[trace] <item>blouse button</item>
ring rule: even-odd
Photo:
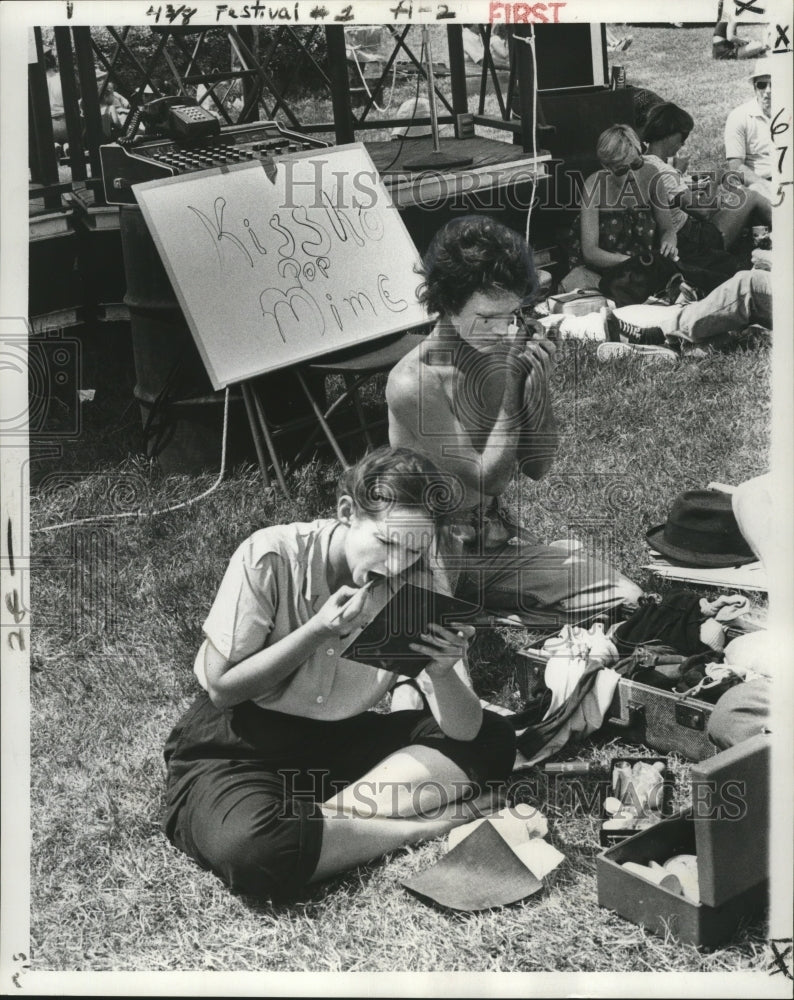
[[[322,704],[324,701],[324,697],[320,695],[321,696],[317,696],[316,700],[318,704]]]
[[[335,649],[333,648],[328,648],[326,651],[327,655],[331,656],[335,654]]]

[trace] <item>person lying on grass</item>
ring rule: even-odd
[[[457,570],[456,595],[493,611],[519,614],[522,620],[554,625],[591,616],[623,604],[634,606],[642,592],[639,587],[581,549],[571,552],[567,544],[544,545],[509,518],[500,501],[518,466],[524,475],[537,480],[550,468],[559,440],[549,387],[554,348],[548,340],[532,340],[533,329],[520,311],[523,301],[534,294],[537,283],[527,242],[512,230],[486,216],[466,216],[448,223],[433,239],[423,262],[424,284],[419,294],[431,313],[439,314],[438,323],[429,336],[390,371],[386,389],[391,445],[422,449],[460,484],[459,508],[451,514],[446,551],[450,568]]]
[[[413,650],[431,658],[422,674],[427,700],[423,710],[372,712],[397,681],[395,673],[346,660],[342,640],[372,617],[367,605],[390,584],[421,570],[430,571],[439,517],[435,504],[449,492],[449,482],[429,459],[411,450],[382,448],[369,454],[340,478],[336,517],[261,529],[242,543],[232,557],[203,628],[206,636],[193,668],[203,690],[172,731],[166,745],[167,807],[163,829],[173,845],[216,874],[234,891],[262,898],[289,899],[307,883],[323,879],[405,844],[436,836],[479,815],[476,804],[491,799],[485,786],[505,781],[515,762],[515,733],[501,716],[483,710],[461,667],[474,628],[432,625]]]
[[[641,351],[644,347],[667,344],[682,348],[691,345],[722,347],[731,344],[731,336],[757,324],[769,330],[772,326],[772,295],[771,272],[763,266],[739,272],[701,299],[687,300],[685,295],[679,303],[670,305],[650,304],[630,305],[580,316],[551,315],[538,321],[548,334],[568,338],[618,342],[632,346]]]

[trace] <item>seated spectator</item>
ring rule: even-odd
[[[722,18],[722,5],[721,3],[717,21],[714,28],[712,46],[712,58],[719,60],[742,59],[749,59],[764,55],[768,51],[769,45],[765,42],[756,42],[738,37],[738,23],[735,17]]]
[[[632,92],[634,112],[634,129],[639,133],[644,126],[648,115],[654,106],[664,103],[664,99],[656,93],[646,88],[642,87],[632,86]]]
[[[494,25],[491,31],[489,41],[490,54],[495,69],[508,69],[510,64],[509,50],[505,28],[501,25]],[[483,38],[477,27],[463,25],[462,42],[466,59],[481,67],[484,57],[484,45]]]
[[[106,73],[97,73],[97,84],[99,88],[100,121],[104,138],[108,141],[112,141],[123,133],[127,116],[130,109],[129,102],[120,94],[116,92],[114,82],[108,81],[103,89],[102,84],[106,77]]]
[[[669,207],[652,196],[652,185],[659,170],[643,158],[640,139],[631,127],[621,124],[606,129],[599,137],[596,153],[603,168],[588,177],[584,184],[579,222],[579,241],[575,237],[569,252],[569,262],[575,266],[560,284],[561,290],[567,291],[579,288],[598,288],[602,272],[628,259],[655,250],[666,256],[676,258],[678,253],[675,227]]]
[[[727,118],[724,135],[726,157],[729,169],[734,170],[740,175],[743,184],[752,191],[756,191],[771,202],[773,194],[771,182],[773,145],[770,130],[771,94],[771,77],[768,60],[757,60],[750,77],[754,90],[753,98],[732,110]]]
[[[646,144],[645,158],[659,169],[659,180],[669,201],[678,238],[679,254],[683,260],[704,248],[717,249],[730,249],[755,213],[759,222],[771,226],[771,205],[759,192],[742,188],[740,192],[722,190],[716,177],[710,182],[707,190],[700,192],[694,191],[684,176],[688,161],[680,152],[694,126],[694,121],[688,113],[674,104],[666,102],[651,109],[641,135]]]
[[[606,29],[607,42],[609,51],[614,53],[627,50],[630,46],[633,39],[633,35],[619,33],[611,26],[607,24]]]

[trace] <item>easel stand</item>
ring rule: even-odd
[[[239,383],[263,481],[266,487],[271,486],[271,479],[268,469],[268,464],[272,466],[278,484],[287,500],[291,498],[287,488],[280,461],[276,452],[274,441],[274,432],[271,428],[258,393],[251,380],[245,380]],[[324,433],[333,451],[343,468],[347,468],[349,464],[326,418],[350,395],[351,385],[325,414],[311,391],[301,371],[295,368],[295,375],[310,405],[319,426],[309,438],[297,457],[299,459],[304,455],[316,438],[320,430]],[[359,398],[355,391],[356,385],[353,389],[354,403],[363,428],[364,419]],[[299,422],[306,423],[306,417]]]
[[[313,414],[303,416],[283,424],[269,422],[254,382],[247,380],[239,382],[264,484],[269,487],[271,481],[268,466],[272,465],[277,482],[285,496],[289,498],[282,468],[275,449],[274,438],[288,430],[308,429],[307,435],[294,459],[296,465],[307,455],[319,437],[323,434],[343,469],[350,465],[340,445],[340,441],[352,435],[360,435],[369,449],[375,445],[372,430],[384,423],[384,417],[378,414],[376,419],[367,419],[358,389],[375,375],[389,372],[398,361],[422,342],[427,334],[424,327],[382,338],[374,344],[331,354],[292,369]],[[323,378],[327,375],[341,376],[345,388],[330,405],[324,408],[311,386],[312,374]],[[351,406],[356,425],[343,430],[332,428],[331,418],[346,405]]]
[[[240,385],[260,469],[265,486],[269,487],[271,482],[268,470],[268,464],[263,447],[263,440],[269,455],[277,481],[286,498],[291,499],[287,488],[261,401],[255,390],[252,386],[250,380],[244,380]]]

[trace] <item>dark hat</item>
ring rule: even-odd
[[[649,544],[664,555],[686,565],[696,567],[727,567],[753,562],[757,558],[742,535],[732,509],[731,495],[722,491],[705,489],[686,491],[678,496],[671,507],[666,523],[652,528],[646,534]]]

